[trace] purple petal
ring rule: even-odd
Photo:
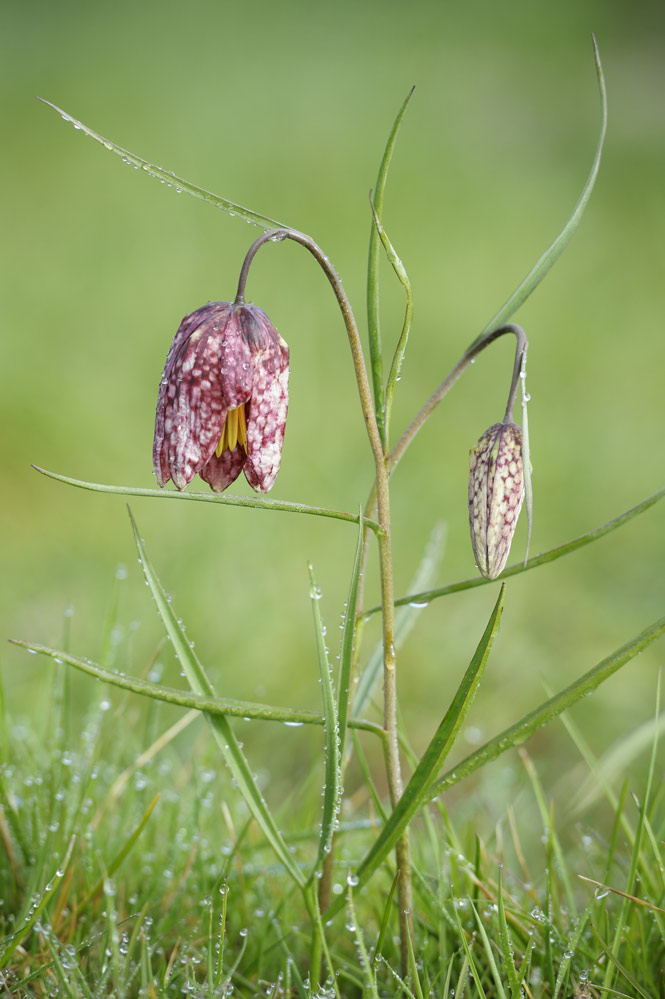
[[[251,395],[254,365],[254,358],[251,348],[244,335],[238,308],[233,308],[225,326],[221,344],[222,348],[221,359],[221,379],[223,398],[228,409],[234,409],[247,402]]]
[[[252,396],[247,408],[247,459],[244,470],[248,482],[257,492],[268,492],[273,485],[280,465],[288,406],[289,348],[273,329],[274,338],[268,348],[256,357]]]
[[[224,490],[237,478],[246,462],[246,453],[239,443],[233,451],[225,450],[219,458],[214,452],[208,461],[200,470],[199,474],[211,487],[213,491],[220,492]]]
[[[153,453],[156,475],[161,486],[171,477],[178,489],[183,489],[210,457],[218,443],[226,415],[222,386],[222,340],[231,307],[226,303],[213,303],[184,318],[171,346],[160,388],[157,412]]]

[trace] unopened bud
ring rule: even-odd
[[[468,501],[472,546],[480,574],[492,580],[498,577],[505,566],[524,497],[523,437],[521,428],[512,422],[502,422],[489,427],[470,452],[470,471]]]

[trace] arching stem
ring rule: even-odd
[[[375,490],[378,521],[384,533],[378,537],[382,608],[383,638],[384,718],[387,775],[390,798],[393,808],[401,796],[403,788],[397,730],[397,705],[394,594],[388,460],[384,452],[375,412],[358,328],[351,306],[341,281],[329,259],[311,237],[296,230],[282,228],[269,231],[257,238],[248,251],[241,269],[236,300],[237,305],[244,302],[245,287],[250,266],[258,250],[266,243],[290,239],[305,247],[314,257],[323,270],[334,292],[343,317],[349,341],[361,406],[375,465]],[[396,852],[399,875],[398,887],[402,959],[403,968],[407,967],[409,930],[412,920],[413,899],[408,837],[406,832],[397,844]]]

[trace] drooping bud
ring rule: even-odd
[[[524,496],[523,436],[521,428],[512,422],[494,424],[484,433],[470,452],[470,471],[468,500],[472,547],[480,574],[491,580],[496,579],[505,567]]]

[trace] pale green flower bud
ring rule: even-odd
[[[470,452],[470,471],[468,499],[472,546],[480,574],[492,580],[498,577],[505,566],[524,497],[523,437],[521,428],[512,422],[502,422],[489,427]]]

